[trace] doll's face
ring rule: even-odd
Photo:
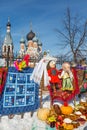
[[[70,66],[69,63],[64,63],[62,66],[63,70],[65,71],[69,71],[70,70]]]
[[[51,68],[55,68],[56,66],[56,62],[55,61],[51,61],[49,65]]]

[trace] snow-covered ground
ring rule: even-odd
[[[30,113],[26,113],[25,112],[24,117],[22,120],[21,115],[15,115],[13,119],[9,119],[8,116],[4,116],[1,118],[0,125],[0,130],[48,130],[47,127],[46,123],[41,121],[37,118],[37,112],[38,111],[34,112],[33,116],[31,117]],[[48,96],[46,95],[45,95],[43,100],[44,104],[43,102],[43,107],[49,107],[50,109],[50,101]],[[87,122],[85,125],[80,127],[77,129],[75,130],[84,130],[84,128],[87,124]]]
[[[1,118],[0,125],[0,130],[45,130],[46,125],[45,122],[43,122],[39,120],[38,120],[37,116],[37,112],[38,111],[34,112],[33,116],[31,117],[30,111],[29,113],[25,113],[23,118],[22,120],[21,115],[15,115],[14,118],[10,119],[9,120],[8,116],[4,116]],[[47,101],[44,105],[44,107],[49,107],[50,105],[49,101],[48,103]]]

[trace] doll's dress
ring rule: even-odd
[[[58,90],[61,86],[61,81],[58,77],[59,72],[58,71],[56,68],[52,68],[48,70],[48,74],[50,78],[50,85],[52,89],[56,89]],[[52,91],[53,91],[54,90],[52,90]]]
[[[52,68],[48,70],[48,75],[49,75],[51,79],[50,78],[50,83],[60,83],[60,79],[58,77],[59,72],[58,71],[56,68]]]
[[[62,77],[63,81],[62,82],[62,90],[65,91],[66,90],[73,91],[73,87],[71,79],[68,73],[66,72],[65,71]]]

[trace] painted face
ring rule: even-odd
[[[69,71],[70,69],[70,64],[68,63],[63,63],[62,68],[64,69],[62,70]]]
[[[49,65],[50,65],[51,68],[55,68],[56,66],[56,62],[55,61],[51,61]]]

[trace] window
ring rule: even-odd
[[[6,52],[6,46],[4,46],[4,52]]]
[[[8,46],[8,51],[10,51],[10,46]]]

